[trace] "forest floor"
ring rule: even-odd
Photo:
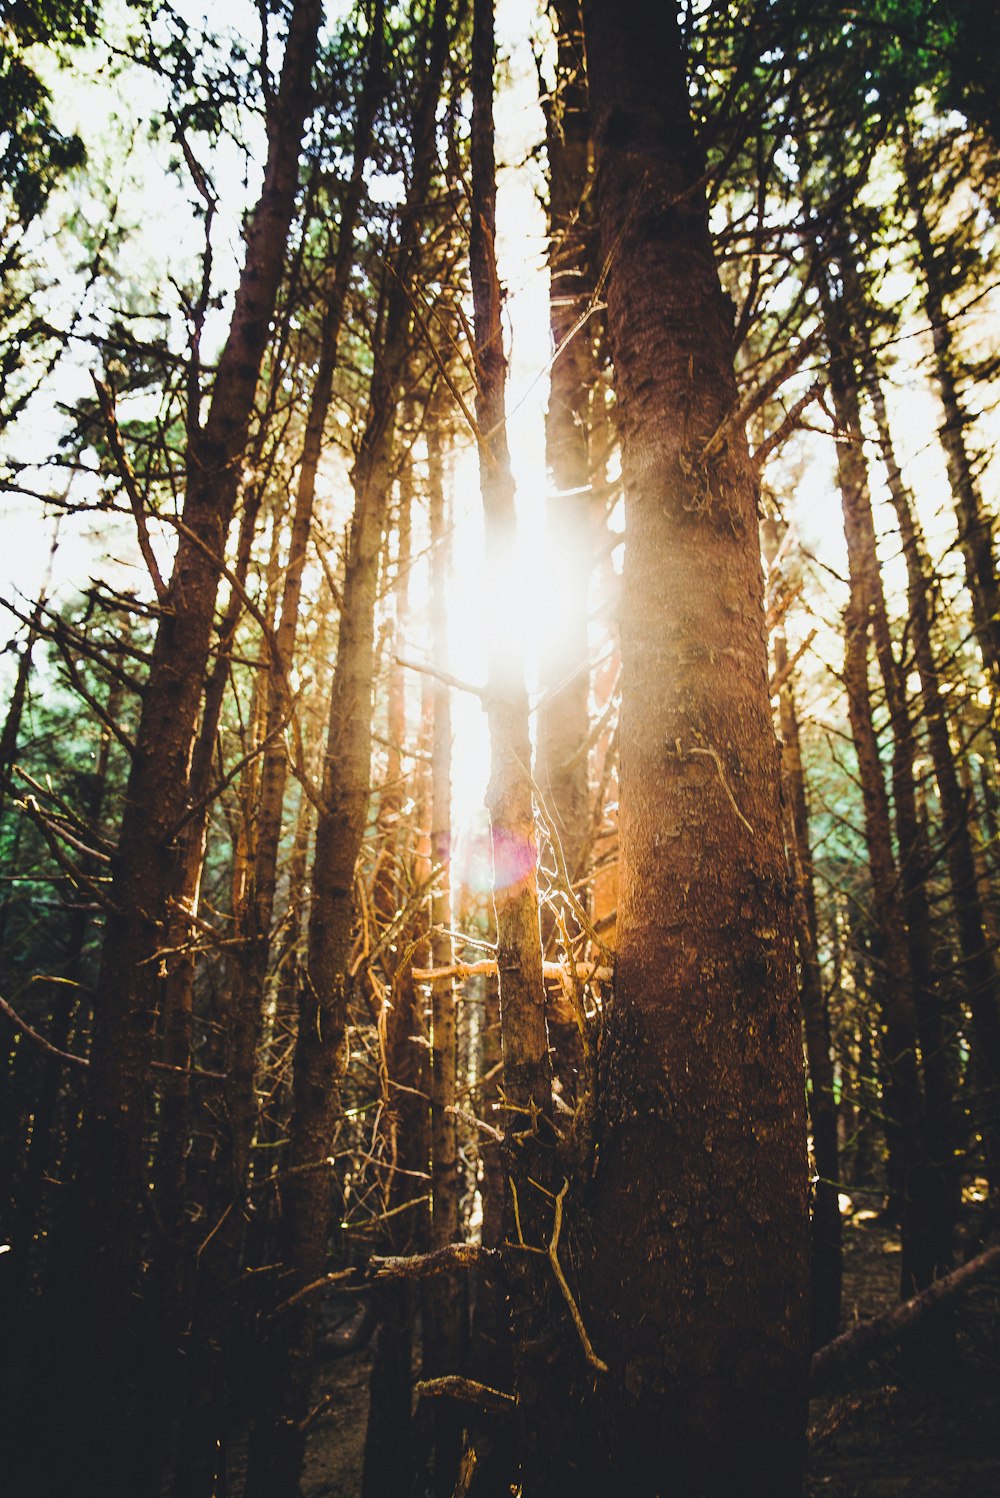
[[[931,1353],[924,1345],[861,1370],[834,1394],[812,1402],[806,1498],[997,1498],[1000,1493],[1000,1285],[995,1278],[976,1287],[957,1303],[951,1318],[953,1341]],[[900,1245],[897,1235],[869,1209],[862,1208],[844,1220],[844,1328],[894,1305],[898,1291]]]
[[[928,1356],[925,1349],[884,1361],[854,1375],[847,1384],[811,1406],[809,1456],[805,1498],[1000,1498],[1000,1284],[994,1279],[973,1289],[954,1310],[954,1340],[948,1357]],[[309,1441],[303,1498],[359,1498],[367,1416],[371,1346],[361,1352],[321,1361],[314,1394],[315,1405],[326,1404]],[[900,1247],[897,1235],[869,1209],[862,1207],[844,1221],[844,1325],[869,1317],[895,1304],[897,1292]]]

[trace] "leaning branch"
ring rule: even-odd
[[[815,1353],[811,1365],[810,1388],[814,1395],[822,1392],[841,1374],[898,1346],[917,1330],[934,1309],[947,1305],[992,1273],[1000,1271],[1000,1243],[994,1245],[958,1269],[938,1280],[914,1297],[886,1312],[847,1331]]]

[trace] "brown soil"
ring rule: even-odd
[[[321,1367],[315,1386],[315,1402],[327,1401],[324,1411],[319,1415],[308,1446],[302,1488],[303,1498],[356,1498],[360,1494],[365,1437],[368,1412],[368,1397],[371,1362],[370,1349],[341,1360],[330,1362]]]

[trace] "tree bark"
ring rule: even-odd
[[[689,116],[676,8],[637,0],[613,8],[588,0],[584,5],[600,218],[627,510],[627,544],[622,606],[621,837],[615,995],[601,1049],[599,1111],[582,1313],[594,1347],[610,1368],[579,1416],[578,1492],[741,1494],[792,1498],[801,1488],[805,1407],[808,1230],[801,1042],[778,784],[779,762],[770,710],[754,479],[741,426],[730,420],[737,401],[732,362],[732,305],[721,291],[709,234],[700,159]]]

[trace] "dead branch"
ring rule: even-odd
[[[36,1030],[0,996],[0,1010],[17,1029],[47,1054],[66,1063],[86,1068],[90,1065],[89,1059],[60,1049],[47,1040],[40,1032]],[[213,1071],[175,1066],[164,1062],[154,1061],[150,1063],[152,1070],[175,1075],[188,1075],[208,1080],[221,1081],[225,1080],[224,1074]]]
[[[447,1375],[432,1379],[418,1381],[414,1387],[418,1396],[438,1397],[445,1396],[464,1402],[475,1404],[494,1413],[510,1414],[517,1405],[517,1397],[473,1380],[455,1375]]]
[[[812,645],[818,631],[814,627],[782,669],[772,676],[769,689],[772,700],[780,692],[794,671],[796,666]]]
[[[849,1330],[815,1353],[811,1363],[810,1389],[814,1395],[821,1392],[840,1375],[860,1364],[876,1358],[898,1346],[924,1323],[933,1310],[950,1303],[992,1273],[1000,1270],[1000,1243],[994,1245],[958,1269],[938,1280],[914,1297],[884,1313]]]
[[[88,1059],[57,1048],[27,1022],[0,995],[0,1010],[16,1028],[48,1055],[67,1063],[83,1067],[89,1067]]]
[[[498,1257],[497,1252],[477,1243],[453,1243],[429,1253],[409,1256],[375,1256],[369,1261],[376,1280],[391,1279],[427,1279],[452,1273],[455,1269],[472,1269]]]
[[[588,1364],[596,1370],[607,1374],[608,1366],[595,1352],[558,1257],[558,1248],[563,1216],[563,1203],[569,1189],[569,1182],[565,1181],[555,1199],[553,1231],[547,1250],[549,1261],[556,1279],[567,1305]]]
[[[147,526],[144,505],[135,474],[129,459],[118,423],[113,394],[109,386],[103,383],[92,370],[91,377],[98,397],[110,449],[134,516],[139,547],[160,605],[165,608],[169,602],[169,590],[160,572],[151,543]]]
[[[473,963],[457,962],[437,968],[412,968],[412,979],[420,984],[452,977],[462,979],[477,976],[498,976],[497,959],[481,959]],[[585,962],[573,964],[576,978],[582,982],[612,983],[614,974],[611,967]],[[543,977],[563,983],[570,981],[571,975],[568,966],[562,962],[544,961],[543,966]]]

